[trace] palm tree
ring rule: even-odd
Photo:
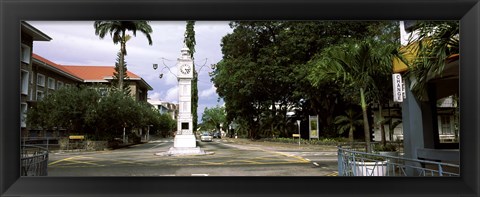
[[[120,43],[120,50],[121,54],[119,62],[119,65],[124,65],[124,58],[127,54],[126,45],[127,40],[128,42],[129,37],[126,33],[126,31],[132,31],[134,36],[136,36],[136,32],[139,31],[143,33],[146,37],[148,39],[149,45],[152,45],[152,40],[150,35],[153,31],[151,27],[148,23],[148,21],[94,21],[95,34],[98,35],[102,40],[108,32],[112,37],[114,44]],[[124,73],[123,69],[119,69],[119,90],[123,90]]]
[[[444,70],[447,61],[450,56],[455,54],[459,54],[459,21],[445,21],[441,22],[437,21],[420,21],[414,26],[413,30],[416,30],[418,37],[411,37],[408,44],[416,43],[417,56],[411,65],[407,74],[408,77],[412,77],[416,80],[412,82],[412,91],[419,100],[427,100],[427,82],[432,78],[440,75]]]
[[[338,126],[339,126],[338,130],[339,134],[343,134],[344,132],[348,130],[348,134],[350,143],[351,143],[351,147],[353,148],[354,137],[353,134],[357,127],[363,124],[363,120],[361,118],[362,114],[357,113],[351,106],[350,108],[349,108],[345,111],[345,115],[341,115],[336,117],[334,121],[334,123]]]
[[[356,101],[360,100],[360,105],[362,109],[364,130],[366,145],[366,151],[371,153],[370,136],[370,126],[368,121],[367,110],[368,104],[374,101],[376,95],[379,91],[375,79],[382,75],[389,78],[392,68],[392,58],[395,54],[397,46],[392,43],[379,42],[376,40],[367,40],[357,41],[353,40],[339,46],[334,46],[327,49],[311,62],[313,69],[309,76],[309,79],[315,87],[322,84],[334,82],[341,85],[343,88],[340,92]]]

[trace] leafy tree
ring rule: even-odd
[[[384,43],[373,40],[359,40],[361,41],[352,40],[351,43],[347,43],[337,46],[333,46],[326,50],[316,59],[310,62],[315,66],[308,78],[315,86],[326,82],[329,83],[333,82],[341,84],[344,90],[343,92],[344,96],[348,97],[360,104],[362,108],[364,128],[364,132],[366,144],[366,151],[371,153],[370,138],[370,126],[368,121],[367,110],[368,105],[374,101],[374,97],[380,91],[375,80],[378,76],[384,76],[388,77],[391,71],[393,54],[396,49],[396,45],[387,45]]]
[[[93,125],[91,125],[85,115],[95,110],[97,103],[101,96],[93,88],[77,87],[74,86],[69,88],[62,88],[57,90],[53,93],[49,94],[40,101],[34,106],[29,109],[27,113],[27,123],[29,127],[47,129],[55,127],[67,129],[74,132],[78,132],[93,133]]]
[[[310,115],[319,115],[320,125],[325,129],[330,129],[333,124],[333,113],[338,113],[343,110],[335,108],[342,100],[339,86],[333,82],[329,84],[325,83],[314,85],[307,79],[310,71],[314,65],[307,63],[314,57],[333,45],[346,42],[354,38],[373,37],[385,22],[372,22],[314,21],[302,22],[298,21],[242,21],[229,23],[234,32],[222,38],[222,47],[223,59],[216,66],[212,80],[217,88],[218,95],[225,101],[228,122],[237,120],[243,129],[247,130],[248,137],[255,138],[279,133],[287,136],[289,126],[293,123],[291,118],[286,115],[288,111],[298,111],[297,116],[304,119]],[[382,39],[379,35],[378,40]]]
[[[348,131],[348,137],[351,144],[351,147],[353,147],[354,137],[354,132],[358,126],[364,125],[363,124],[363,119],[361,119],[362,114],[355,111],[353,107],[351,107],[346,110],[344,115],[340,115],[335,118],[335,124],[339,126],[338,129],[339,134],[343,134],[344,132]]]
[[[459,54],[459,21],[418,21],[412,30],[417,32],[418,37],[411,37],[408,43],[417,43],[418,47],[414,50],[417,50],[417,59],[416,57],[408,70],[407,77],[414,77],[416,81],[412,81],[412,91],[416,96],[419,99],[423,101],[427,100],[427,82],[435,76],[440,76],[444,70],[448,58],[452,55]]]
[[[153,31],[151,27],[147,21],[94,21],[95,34],[98,35],[102,40],[108,32],[112,37],[114,44],[120,43],[120,50],[121,54],[119,60],[119,65],[124,65],[124,58],[127,54],[126,43],[131,36],[126,35],[126,31],[132,31],[134,36],[136,36],[136,32],[139,31],[143,33],[146,37],[148,39],[149,45],[152,45],[152,40],[150,35]],[[119,89],[123,91],[124,70],[120,68],[119,77]]]
[[[172,134],[173,133],[171,132],[176,130],[177,122],[173,119],[172,119],[170,115],[166,114],[160,114],[162,115],[158,116],[158,121],[153,127],[157,132],[157,134],[159,134],[163,136],[164,137],[166,137]]]
[[[204,126],[205,127],[215,128],[217,130],[215,131],[220,131],[221,125],[226,125],[226,119],[225,108],[223,107],[217,106],[213,108],[205,108],[202,117],[202,123]]]
[[[100,89],[105,86],[91,87],[82,86],[80,87],[67,87],[60,89],[46,96],[27,112],[27,123],[31,128],[34,127],[46,129],[55,127],[67,129],[70,132],[81,134],[86,134],[95,139],[111,139],[122,134],[124,128],[129,131],[135,128],[144,128],[149,125],[153,125],[157,128],[165,127],[170,129],[172,120],[164,121],[158,112],[152,108],[146,103],[137,102],[130,96],[121,91],[117,91],[113,90],[102,96]]]

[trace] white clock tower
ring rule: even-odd
[[[181,56],[178,60],[177,66],[178,88],[178,93],[179,111],[177,121],[177,130],[174,141],[174,147],[183,148],[192,148],[196,147],[196,140],[195,136],[193,132],[193,126],[191,104],[191,84],[193,77],[193,61],[190,55],[188,48],[185,47],[181,49]]]

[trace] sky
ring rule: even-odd
[[[153,44],[149,45],[146,37],[138,31],[135,38],[131,32],[126,32],[133,37],[127,43],[125,60],[127,64],[127,69],[143,78],[148,84],[152,86],[153,90],[148,92],[149,99],[178,103],[177,81],[176,76],[170,73],[168,69],[163,69],[165,64],[176,75],[176,61],[181,55],[180,51],[184,46],[183,42],[186,26],[186,21],[149,21],[153,31],[151,35]],[[95,33],[92,21],[26,21],[31,25],[51,37],[52,41],[35,41],[33,47],[33,52],[49,60],[62,65],[107,66],[114,66],[120,46],[114,44],[109,33],[101,40]],[[201,68],[199,73],[198,90],[199,101],[198,108],[198,117],[200,122],[205,107],[211,108],[217,105],[223,105],[223,101],[219,97],[213,84],[210,80],[208,72],[212,71],[210,65],[215,64],[222,59],[221,44],[222,37],[232,32],[227,21],[196,21],[195,26],[195,36],[196,42],[194,60],[197,71]],[[158,70],[153,69],[153,64],[158,64]],[[163,78],[158,77],[163,72]]]

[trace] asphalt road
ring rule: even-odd
[[[198,142],[199,146],[205,151],[212,154],[192,156],[159,156],[155,153],[163,153],[173,146],[173,139],[162,139],[125,148],[113,150],[92,152],[69,152],[49,153],[48,176],[334,176],[337,169],[336,152],[329,150],[314,150],[291,146],[276,146],[261,144],[240,143],[226,139],[216,139],[212,142]]]

